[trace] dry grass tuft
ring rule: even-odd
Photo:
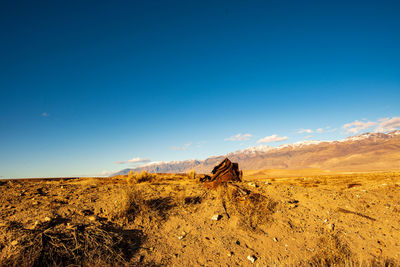
[[[258,193],[254,193],[236,186],[231,186],[228,183],[217,188],[217,193],[228,216],[233,215],[239,216],[239,225],[245,229],[261,231],[260,226],[264,225],[271,221],[271,216],[275,211],[277,203],[268,197]]]
[[[347,245],[340,240],[338,236],[331,233],[325,233],[323,237],[319,239],[319,246],[320,250],[316,252],[316,253],[312,258],[308,264],[312,266],[346,266],[353,261],[351,261],[351,254],[349,249]]]
[[[81,224],[71,225],[61,221],[41,224],[35,229],[24,229],[22,226],[15,223],[11,223],[7,226],[0,229],[2,231],[7,231],[6,240],[0,240],[1,247],[0,260],[0,266],[93,266],[116,265],[126,265],[129,255],[132,253],[130,244],[137,242],[139,237],[131,235],[129,240],[119,231],[111,226],[100,225],[102,226]]]
[[[187,175],[190,179],[195,180],[196,178],[196,174],[195,170],[190,170],[187,174]]]
[[[155,224],[159,224],[167,219],[168,211],[175,206],[175,205],[170,197],[162,197],[152,198],[148,199],[144,193],[145,192],[139,188],[141,187],[133,186],[125,189],[122,193],[122,199],[120,209],[118,212],[120,217],[130,222],[144,226],[150,226]]]
[[[145,182],[149,182],[153,180],[157,175],[152,173],[146,172],[148,171],[143,171],[139,173],[135,173],[134,171],[130,171],[126,179],[127,179],[127,183],[131,185],[131,184],[135,184]]]

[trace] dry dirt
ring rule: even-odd
[[[138,183],[128,183],[125,177],[40,180],[0,180],[0,266],[21,265],[65,265],[70,264],[99,265],[188,266],[273,266],[328,265],[369,266],[376,265],[399,266],[400,259],[400,173],[380,173],[302,176],[298,177],[272,177],[259,179],[255,172],[244,182],[213,190],[205,188],[201,183],[184,175],[158,175],[150,181]],[[217,214],[223,216],[217,221],[211,220],[212,216]],[[242,196],[237,192],[251,192]],[[247,256],[254,256],[254,264]]]

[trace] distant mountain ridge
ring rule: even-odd
[[[241,169],[246,170],[277,169],[289,169],[318,168],[327,170],[346,171],[366,171],[389,170],[400,170],[400,130],[387,133],[366,133],[356,136],[352,136],[341,140],[333,141],[305,141],[273,147],[263,145],[233,152],[226,155],[222,155],[208,158],[204,160],[190,160],[152,163],[131,169],[125,169],[113,175],[127,174],[130,170],[155,172],[160,173],[179,173],[186,172],[193,169],[200,173],[209,173],[215,165],[227,157],[234,162],[238,162]]]

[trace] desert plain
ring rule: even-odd
[[[242,266],[399,266],[400,260],[400,172],[329,172],[313,169],[294,170],[244,171],[243,182],[228,182],[211,189],[200,182],[201,174],[164,174],[136,173],[107,178],[17,179],[0,181],[0,266]]]

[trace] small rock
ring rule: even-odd
[[[278,239],[275,237],[273,238],[274,242],[278,242]]]
[[[249,255],[247,258],[247,259],[253,263],[255,262],[257,258],[254,256]]]
[[[327,228],[331,231],[333,231],[335,227],[336,226],[332,223],[329,223],[327,226]]]
[[[90,216],[87,218],[91,221],[95,221],[96,219],[96,217],[94,216]]]
[[[186,236],[186,232],[184,230],[179,237],[178,235],[178,239],[181,240]]]
[[[254,187],[258,187],[255,183],[251,182],[249,182],[248,185]]]
[[[228,252],[227,255],[229,257],[231,257],[233,254],[233,252]]]
[[[51,218],[50,217],[46,217],[43,219],[47,222],[50,222],[51,220]]]
[[[14,246],[18,245],[19,242],[16,240],[15,240],[11,242],[11,245]]]
[[[222,217],[222,215],[216,214],[217,215],[213,215],[211,219],[215,221],[217,221],[221,219]]]

